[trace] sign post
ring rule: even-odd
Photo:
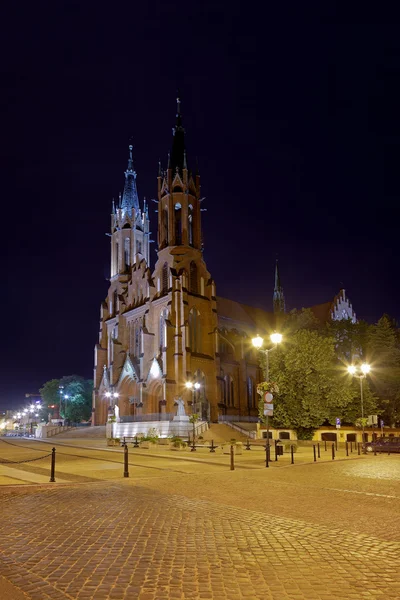
[[[273,403],[272,405],[273,395],[268,392],[264,396],[264,414],[266,417],[267,439],[266,446],[266,468],[270,467],[269,466],[270,450],[269,431],[269,416],[273,416]]]
[[[341,425],[341,420],[340,418],[336,418],[336,428],[339,429],[340,429]]]

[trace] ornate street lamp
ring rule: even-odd
[[[364,363],[359,367],[352,365],[348,365],[348,371],[351,375],[359,378],[360,382],[361,411],[362,435],[362,439],[363,445],[365,442],[365,433],[364,416],[363,393],[363,381],[367,374],[370,372],[371,368],[369,364]],[[357,372],[360,370],[360,373]]]
[[[272,350],[276,349],[278,345],[282,342],[282,335],[279,333],[274,332],[274,333],[270,335],[270,340],[274,345],[270,348],[263,349],[262,347],[264,343],[264,341],[262,337],[258,335],[252,339],[252,343],[255,348],[265,353],[266,359],[265,379],[268,383],[269,375],[269,354]],[[266,467],[269,467],[270,439],[269,438],[269,416],[267,412],[266,417],[267,438],[266,463]],[[267,400],[272,400],[272,394],[269,393],[265,395],[271,397]]]

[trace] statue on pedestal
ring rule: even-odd
[[[178,406],[176,416],[172,419],[175,421],[189,421],[189,417],[186,414],[184,401],[183,399],[179,397],[175,401]]]

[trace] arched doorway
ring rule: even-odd
[[[154,381],[149,384],[146,390],[143,414],[161,414],[162,410],[161,403],[163,400],[163,387],[161,381]]]
[[[140,401],[140,395],[139,386],[135,379],[128,375],[119,383],[118,390],[119,396],[117,402],[119,409],[119,415],[121,419],[135,416],[136,406]]]

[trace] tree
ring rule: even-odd
[[[59,386],[61,381],[57,379],[52,379],[45,383],[39,391],[43,401],[42,407],[43,411],[49,412],[53,411],[53,407],[59,407],[60,401],[60,391]]]
[[[356,386],[336,357],[335,350],[335,338],[317,330],[299,329],[290,336],[284,347],[279,347],[270,356],[270,379],[279,385],[279,393],[274,400],[274,410],[273,425],[280,427],[291,427],[304,437],[327,421],[334,425],[336,417],[342,417],[347,413],[354,419],[360,415],[359,395]]]
[[[46,382],[40,390],[44,403],[47,408],[54,405],[59,406],[61,401],[61,417],[65,418],[73,422],[79,422],[83,420],[88,420],[91,415],[92,398],[93,382],[77,375],[65,376],[60,379],[54,379]]]
[[[383,315],[376,325],[370,326],[368,334],[368,341],[367,345],[368,357],[372,367],[370,378],[372,388],[378,398],[379,413],[386,424],[394,426],[400,422],[400,347],[398,331],[395,322],[387,315]]]

